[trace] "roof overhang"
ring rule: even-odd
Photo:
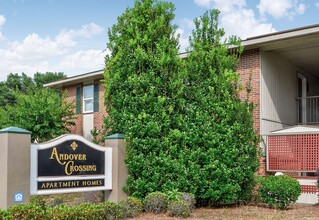
[[[271,34],[262,35],[254,37],[248,38],[242,42],[242,46],[244,46],[246,50],[247,49],[260,48],[266,48],[264,47],[270,44],[273,45],[280,42],[287,41],[291,42],[296,41],[303,42],[302,39],[311,39],[319,36],[319,24],[315,24],[317,25],[307,26],[300,28],[292,29],[284,31],[269,33]]]
[[[83,82],[99,80],[103,78],[103,70],[99,70],[97,71],[91,72],[74,76],[70,77],[57,81],[46,84],[44,84],[44,87],[59,88],[60,88],[71,85],[83,83]]]
[[[287,59],[292,63],[309,73],[314,75],[319,78],[319,64],[318,60],[319,56],[319,24],[316,25],[308,26],[296,29],[286,30],[288,31],[277,32],[269,34],[246,39],[242,42],[242,46],[244,46],[245,50],[258,48],[260,51],[271,52],[278,54]]]

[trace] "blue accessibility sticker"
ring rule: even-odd
[[[14,195],[14,201],[15,203],[19,203],[24,201],[24,193],[22,192],[16,192]]]

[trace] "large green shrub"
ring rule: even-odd
[[[32,203],[28,203],[24,204],[19,204],[11,206],[8,210],[8,211],[14,218],[14,219],[33,220],[40,220],[45,219],[46,214],[44,209],[42,207]]]
[[[144,210],[147,212],[151,212],[157,214],[157,213],[166,212],[168,204],[168,198],[166,194],[165,193],[157,192],[152,192],[154,193],[150,193],[145,197],[144,202]]]
[[[241,100],[239,96],[239,76],[236,71],[241,51],[240,42],[236,37],[226,38],[223,30],[218,27],[219,12],[213,9],[195,20],[195,29],[190,40],[189,55],[186,60],[187,70],[187,85],[184,91],[184,97],[187,101],[183,113],[183,121],[176,136],[175,145],[184,146],[181,151],[186,159],[186,166],[191,172],[187,173],[187,178],[196,188],[195,194],[197,199],[204,203],[208,203],[212,205],[234,203],[249,199],[254,185],[254,177],[259,165],[257,147],[257,137],[254,131],[252,117],[253,106],[248,100]],[[238,47],[232,54],[229,50],[229,45]]]
[[[295,179],[291,177],[284,175],[280,175],[282,176],[268,176],[265,178],[261,180],[261,185],[259,189],[259,193],[262,201],[270,206],[275,208],[286,209],[288,208],[288,206],[297,201],[297,200],[301,193],[301,187],[298,181]]]
[[[179,200],[172,202],[168,207],[168,214],[171,216],[177,217],[181,217],[185,218],[189,217],[190,213],[191,212],[189,208],[189,204],[185,201],[181,200]]]
[[[123,217],[126,218],[134,217],[139,215],[143,210],[143,206],[141,200],[138,199],[133,197],[126,197],[128,198],[124,199],[119,203],[122,207],[123,213]]]
[[[106,91],[105,95],[107,111],[110,117],[106,118],[106,128],[111,128],[110,133],[124,133],[127,143],[127,155],[126,162],[129,172],[126,189],[129,194],[135,197],[144,198],[148,193],[156,191],[167,191],[173,189],[177,189],[185,191],[192,185],[185,174],[188,169],[182,157],[179,159],[179,147],[172,140],[176,125],[175,119],[180,118],[178,114],[185,101],[180,99],[183,86],[183,62],[178,56],[178,40],[175,36],[176,27],[171,24],[174,17],[174,7],[172,3],[152,0],[136,0],[133,8],[129,8],[118,18],[118,22],[109,31],[109,41],[108,45],[111,55],[106,57],[105,83]]]

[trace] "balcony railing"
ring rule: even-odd
[[[310,96],[308,97],[301,97],[297,98],[298,114],[298,122],[302,124],[312,124],[319,123],[319,96]]]

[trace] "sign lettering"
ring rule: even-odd
[[[71,140],[63,143],[52,148],[43,150],[39,150],[38,155],[38,176],[64,176],[85,175],[89,175],[104,174],[104,152],[97,151],[89,147],[82,142],[78,141]]]
[[[38,184],[38,190],[58,189],[68,188],[79,187],[89,187],[104,186],[104,179],[93,179],[89,180],[81,180],[73,181],[75,180],[63,181],[39,181]]]

